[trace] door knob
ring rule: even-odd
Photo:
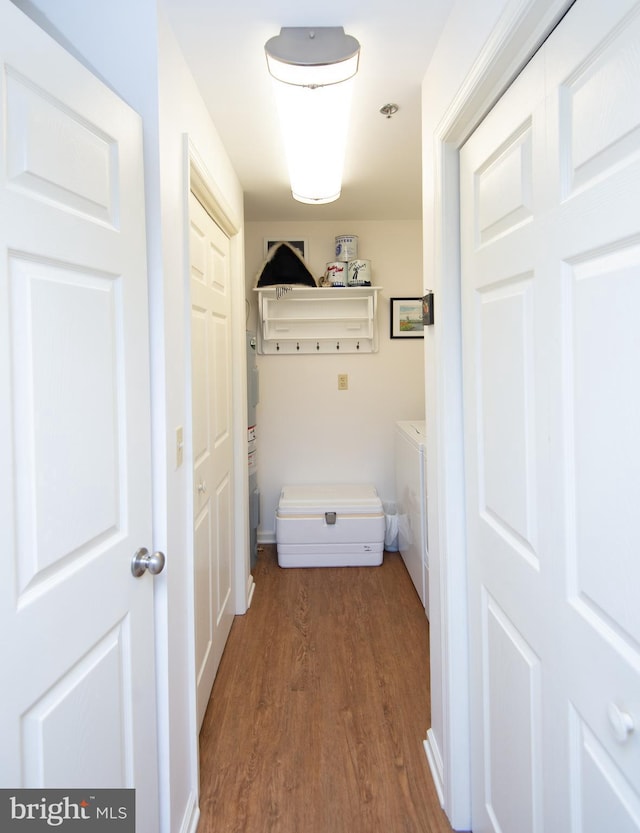
[[[621,743],[624,743],[635,728],[634,722],[632,716],[628,713],[622,710],[614,703],[610,703],[608,707],[608,716],[612,732],[616,740]]]
[[[159,574],[163,569],[165,565],[165,556],[163,552],[157,551],[150,555],[147,549],[143,547],[137,550],[132,559],[131,566],[132,575],[137,578],[140,577],[147,571],[153,575]]]
[[[205,494],[207,490],[206,482],[205,481],[201,481],[198,485],[197,487],[197,491],[201,494]]]

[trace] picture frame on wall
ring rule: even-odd
[[[390,338],[424,338],[423,323],[423,297],[409,298],[390,298]]]
[[[297,251],[304,260],[308,254],[308,246],[306,240],[283,240],[264,238],[264,257],[266,259],[271,248],[279,243],[283,242],[287,243]]]
[[[423,311],[423,326],[430,326],[434,324],[434,296],[432,291],[428,291],[423,297],[422,301]]]

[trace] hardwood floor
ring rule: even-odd
[[[398,553],[386,553],[382,567],[362,568],[280,569],[273,546],[264,546],[255,569],[256,591],[248,614],[236,618],[219,669],[201,733],[201,819],[198,833],[421,833],[452,833],[432,785],[422,744],[428,724],[428,622]]]

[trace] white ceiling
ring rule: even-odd
[[[162,0],[170,23],[244,189],[246,220],[282,220],[416,219],[421,216],[421,81],[453,0],[325,0],[317,5],[298,0]],[[316,206],[299,204],[291,197],[279,131],[274,112],[271,84],[264,55],[264,43],[284,26],[337,26],[358,39],[361,45],[360,69],[357,75],[341,199],[331,204]],[[391,101],[399,106],[399,112],[390,120],[378,113],[381,106]]]

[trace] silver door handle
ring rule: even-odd
[[[131,572],[134,577],[139,578],[147,571],[153,575],[159,574],[164,568],[166,559],[164,553],[158,551],[150,555],[147,549],[143,547],[137,550],[132,559],[131,566]]]
[[[198,485],[197,487],[197,491],[201,494],[205,494],[207,490],[206,482],[205,481],[201,481]]]

